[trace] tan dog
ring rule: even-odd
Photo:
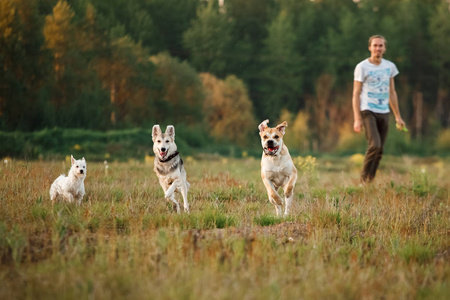
[[[265,119],[258,127],[260,132],[261,142],[263,148],[263,152],[261,164],[261,176],[268,193],[269,201],[275,205],[277,216],[281,216],[282,214],[283,199],[278,193],[279,188],[282,187],[284,191],[285,199],[285,210],[284,215],[288,215],[290,206],[293,198],[293,192],[297,177],[297,170],[286,146],[283,142],[283,137],[288,123],[285,121],[274,128],[269,128],[266,124],[270,121]]]
[[[165,133],[162,132],[159,125],[154,125],[152,130],[153,150],[155,155],[154,164],[154,170],[159,179],[160,184],[164,191],[166,200],[168,201],[172,201],[176,207],[177,213],[180,213],[180,206],[175,197],[174,192],[181,192],[184,202],[184,211],[189,213],[189,206],[187,196],[190,185],[187,181],[186,177],[186,173],[183,161],[180,157],[175,140],[175,131],[174,126],[171,125],[167,126]]]

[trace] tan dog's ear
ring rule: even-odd
[[[154,125],[152,129],[152,140],[155,141],[156,136],[157,136],[162,133],[162,132],[159,125],[157,124],[158,125]]]
[[[268,128],[267,123],[270,121],[267,119],[263,121],[258,127],[258,128],[260,131],[261,132],[267,129]]]
[[[280,131],[284,136],[285,133],[285,129],[288,125],[286,121],[284,121],[284,122],[276,126],[276,129]]]
[[[168,125],[166,129],[165,133],[172,137],[174,140],[175,136],[175,130],[173,125]]]

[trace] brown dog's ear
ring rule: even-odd
[[[170,136],[174,139],[175,137],[175,130],[173,125],[168,125],[166,129],[165,134],[166,134]]]
[[[158,125],[154,125],[152,129],[152,140],[155,141],[156,136],[157,136],[162,133],[162,132],[159,125],[157,124]]]
[[[284,121],[284,122],[276,126],[276,129],[280,131],[284,136],[285,133],[285,129],[288,125],[286,121]]]
[[[270,121],[267,119],[263,121],[258,127],[259,131],[261,132],[268,128],[267,123]]]

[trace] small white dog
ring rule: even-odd
[[[282,216],[282,211],[283,199],[278,193],[279,188],[282,187],[284,191],[285,199],[285,210],[284,215],[288,215],[293,195],[294,188],[297,178],[297,170],[293,162],[287,147],[282,140],[288,123],[285,121],[274,128],[270,128],[267,124],[270,120],[264,120],[258,127],[260,132],[261,142],[263,149],[263,153],[261,163],[261,176],[267,191],[270,202],[275,205],[277,216]]]
[[[189,213],[189,206],[187,198],[187,195],[190,185],[187,181],[186,177],[186,173],[183,162],[179,155],[175,141],[175,131],[174,126],[171,125],[167,126],[165,133],[162,132],[159,125],[154,125],[152,130],[153,150],[155,155],[154,164],[154,171],[159,178],[159,182],[164,191],[166,200],[171,201],[175,204],[178,213],[180,213],[180,206],[175,197],[174,192],[181,192],[184,203],[184,211]]]
[[[78,205],[80,205],[85,194],[84,182],[86,175],[87,170],[86,166],[86,162],[84,157],[80,160],[75,160],[71,154],[71,168],[69,171],[68,176],[61,175],[55,180],[51,186],[50,191],[50,197],[53,203],[60,197],[67,201],[71,203],[76,200]]]

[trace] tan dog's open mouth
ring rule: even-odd
[[[279,147],[279,146],[275,146],[277,147],[268,147],[263,149],[265,150],[266,154],[271,155],[273,155],[278,151]]]

